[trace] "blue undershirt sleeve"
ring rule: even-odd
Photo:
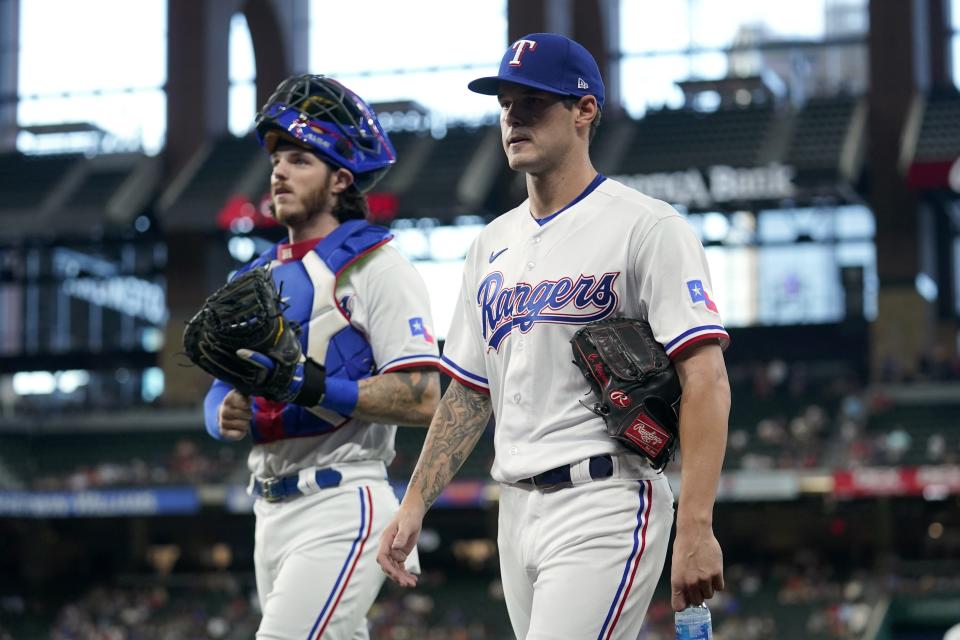
[[[228,393],[232,387],[228,384],[219,380],[215,380],[212,385],[205,398],[204,405],[204,419],[207,432],[214,438],[222,441],[227,440],[220,433],[218,416],[219,408]]]

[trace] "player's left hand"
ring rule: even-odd
[[[293,368],[292,372],[288,377],[290,381],[286,389],[282,391],[277,399],[287,402],[309,406],[317,404],[323,394],[325,386],[325,376],[324,369],[309,359],[290,364],[279,362],[270,356],[250,349],[237,349],[236,355],[262,371],[258,381],[254,388],[254,392],[258,384],[266,384],[278,367],[284,368],[289,367]],[[304,393],[305,386],[309,389],[310,393]]]
[[[696,606],[713,597],[715,591],[724,590],[722,550],[710,526],[682,526],[678,523],[673,550],[671,578],[671,606],[676,611],[680,611],[690,606]]]
[[[236,355],[262,371],[257,382],[258,385],[265,384],[273,372],[277,369],[278,363],[268,355],[248,349],[237,349]],[[294,365],[294,371],[286,391],[286,395],[290,398],[294,398],[298,395],[303,384],[303,363],[298,363]]]

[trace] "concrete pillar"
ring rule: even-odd
[[[581,43],[596,59],[604,80],[605,88],[606,111],[619,110],[619,67],[613,46],[618,36],[619,14],[619,0],[508,0],[508,38],[511,43],[528,33],[543,32],[561,33]]]
[[[0,153],[14,150],[16,145],[18,78],[19,48],[19,0],[0,0]]]
[[[508,30],[508,40],[511,44],[524,35],[530,33],[550,31],[546,19],[548,0],[508,0],[507,8]]]
[[[239,8],[239,0],[168,0],[167,138],[164,152],[165,180],[168,184],[184,167],[205,142],[228,134],[229,56],[229,34],[231,17]],[[168,233],[166,239],[168,248],[167,285],[167,303],[170,315],[165,332],[165,343],[158,359],[165,376],[164,403],[173,406],[194,404],[202,400],[210,378],[196,367],[184,367],[181,338],[185,322],[209,293],[206,274],[206,260],[214,234]],[[210,232],[214,231],[211,217]]]
[[[244,12],[250,32],[256,61],[258,107],[263,104],[280,81],[293,73],[307,71],[309,29],[307,0],[168,0],[169,31],[167,100],[168,128],[165,156],[168,181],[179,172],[203,143],[228,134],[229,62],[229,34],[231,18],[236,12]],[[164,347],[159,359],[166,376],[165,402],[171,405],[195,404],[201,400],[211,379],[196,367],[185,368],[181,340],[184,325],[207,295],[223,283],[229,261],[223,239],[214,228],[212,216],[209,229],[204,231],[168,233],[167,301],[170,314]]]
[[[168,35],[167,126],[165,161],[167,178],[174,176],[207,139],[227,134],[228,129],[228,90],[229,86],[228,47],[230,19],[237,7],[237,0],[219,2],[215,0],[168,0]]]
[[[293,74],[309,72],[309,6],[306,0],[244,0],[243,11],[247,19],[256,59],[257,109],[264,105],[280,81]]]
[[[874,373],[880,373],[886,366],[909,373],[913,370],[920,356],[935,340],[934,314],[931,305],[916,292],[915,279],[921,268],[921,232],[918,200],[907,184],[898,164],[903,127],[914,95],[930,88],[936,70],[943,62],[933,62],[934,52],[941,58],[947,47],[934,47],[929,44],[935,38],[945,39],[944,25],[931,26],[931,21],[944,12],[931,11],[931,6],[943,0],[871,0],[869,7],[870,32],[868,37],[870,72],[868,151],[870,183],[868,199],[877,221],[877,259],[880,284],[878,317],[873,326],[872,362]]]

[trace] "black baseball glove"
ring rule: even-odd
[[[607,433],[627,448],[645,457],[656,470],[662,469],[671,458],[679,439],[679,408],[681,389],[678,376],[663,347],[656,340],[648,323],[637,319],[618,318],[597,321],[584,326],[571,339],[574,361],[586,378],[597,399],[593,404],[581,403],[605,420]]]
[[[267,268],[255,268],[241,274],[209,296],[195,315],[187,323],[183,337],[184,350],[191,361],[215,377],[231,385],[243,394],[260,396],[272,401],[289,402],[311,406],[323,397],[325,379],[323,367],[303,356],[299,339],[299,325],[284,319],[281,297]]]

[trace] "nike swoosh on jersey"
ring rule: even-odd
[[[495,252],[491,252],[490,256],[489,257],[489,263],[493,263],[497,258],[498,257],[508,249],[508,247],[507,247]]]

